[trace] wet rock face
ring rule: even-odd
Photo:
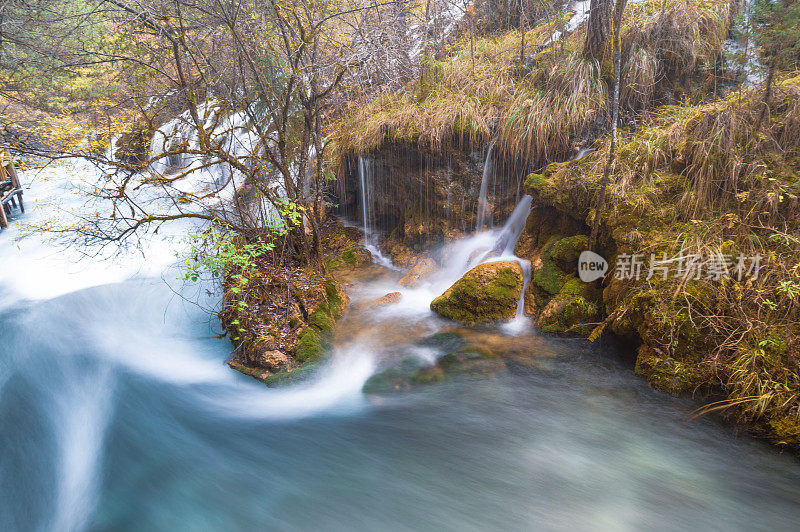
[[[477,223],[478,199],[487,158],[486,149],[469,152],[453,147],[443,147],[437,150],[425,149],[415,145],[398,144],[385,146],[377,152],[346,158],[336,181],[338,200],[335,214],[362,224],[366,216],[370,231],[388,237],[391,243],[381,242],[381,249],[387,249],[402,244],[417,253],[455,237],[473,231]],[[519,170],[489,157],[492,170],[486,197],[489,214],[488,225],[504,219],[513,209],[517,201]],[[405,257],[390,252],[396,264],[406,266]]]
[[[507,320],[515,318],[518,300],[521,296],[523,285],[523,276],[522,269],[518,263],[509,261],[498,261],[479,265],[472,269],[431,303],[431,310],[444,317],[468,325]]]
[[[412,288],[417,286],[433,273],[436,270],[437,266],[436,262],[430,257],[420,257],[408,273],[401,278],[398,283],[400,286]]]
[[[392,292],[387,294],[368,303],[367,306],[369,308],[374,308],[383,307],[395,304],[399,302],[402,298],[402,294],[399,292]]]

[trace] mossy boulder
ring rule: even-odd
[[[549,239],[542,248],[540,258],[532,263],[531,282],[545,292],[554,295],[558,294],[563,287],[574,275],[564,272],[558,265],[553,258],[552,251],[556,244],[563,239],[561,236],[554,236]]]
[[[681,395],[693,392],[698,388],[707,385],[709,378],[709,374],[696,365],[685,361],[676,359],[663,353],[659,349],[643,344],[638,350],[635,368],[636,374],[646,379],[649,384],[656,389],[674,395]]]
[[[558,235],[579,235],[590,231],[583,222],[548,205],[534,203],[526,222],[525,228],[518,240],[515,249],[516,255],[530,260],[538,256],[541,249],[551,237]]]
[[[468,325],[513,319],[516,314],[517,303],[521,295],[523,284],[522,269],[518,263],[509,261],[498,261],[479,265],[472,269],[431,303],[431,309],[441,316]]]

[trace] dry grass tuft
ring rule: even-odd
[[[587,61],[581,56],[583,33],[581,28],[557,44],[542,47],[552,34],[567,22],[568,16],[564,15],[550,23],[538,26],[524,34],[528,53],[535,50],[533,66],[519,64],[521,32],[511,31],[501,36],[477,39],[474,44],[474,64],[468,41],[456,43],[444,61],[429,58],[419,78],[409,83],[402,92],[384,94],[373,101],[356,103],[332,126],[330,164],[336,169],[347,154],[362,154],[377,150],[386,142],[412,144],[424,149],[439,150],[448,145],[485,144],[496,138],[499,153],[520,163],[537,164],[569,154],[576,143],[593,136],[607,121],[610,72],[610,56],[601,63]],[[730,20],[728,3],[699,0],[669,0],[665,11],[661,12],[662,0],[646,0],[630,5],[627,11],[623,38],[625,55],[625,89],[622,95],[622,104],[629,120],[642,112],[690,93],[693,85],[706,86],[713,78]]]

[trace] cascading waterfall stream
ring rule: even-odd
[[[483,169],[478,201],[476,231],[482,231],[485,227],[488,216],[491,224],[492,219],[487,196],[488,190],[488,186],[490,179],[494,179],[495,174],[494,167],[492,160],[492,152],[496,141],[492,141],[489,146],[486,156]]]
[[[375,212],[373,187],[374,183],[374,161],[370,158],[359,157],[359,165],[358,169],[360,184],[363,226],[365,245],[370,247],[374,244],[373,240],[374,212]]]

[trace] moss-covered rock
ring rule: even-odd
[[[657,389],[674,395],[678,395],[690,393],[708,382],[709,374],[702,371],[696,366],[663,354],[657,349],[647,345],[643,345],[638,349],[635,371],[637,375],[645,378],[650,385]]]
[[[439,315],[468,325],[512,319],[516,313],[517,303],[521,295],[523,284],[522,268],[517,262],[501,261],[482,264],[472,269],[431,303],[431,309]]]
[[[331,257],[327,261],[327,268],[332,271],[346,269],[354,269],[372,262],[372,255],[368,250],[361,246],[353,246]]]
[[[550,300],[539,315],[538,324],[541,330],[545,332],[556,333],[566,332],[585,335],[589,333],[595,326],[600,314],[597,302],[599,294],[592,284],[584,283],[575,277],[565,283],[557,295]]]
[[[558,294],[565,284],[574,276],[563,271],[553,259],[551,254],[553,247],[563,238],[559,236],[549,238],[543,247],[540,254],[540,258],[532,263],[531,278],[531,283],[535,285],[545,292],[554,295]]]
[[[780,445],[788,445],[794,448],[800,447],[800,419],[796,416],[784,416],[780,418],[771,420],[768,423],[770,431],[770,437],[773,442]]]
[[[319,360],[325,352],[325,348],[322,337],[318,331],[313,327],[305,327],[302,332],[298,335],[298,340],[294,348],[294,359],[301,364]]]
[[[569,273],[577,274],[577,264],[580,253],[588,249],[588,236],[580,234],[569,237],[563,238],[554,243],[550,250],[550,257],[558,266],[563,271]]]
[[[294,381],[310,373],[317,364],[325,358],[334,330],[336,321],[344,315],[349,299],[340,283],[333,279],[322,277],[309,270],[298,270],[293,273],[291,284],[270,284],[265,280],[259,291],[232,291],[227,295],[226,308],[220,315],[238,349],[229,362],[231,368],[264,381],[270,385]],[[239,305],[233,297],[243,298],[243,294],[258,294],[258,298],[243,299],[244,305]],[[249,282],[262,284],[262,277],[252,274]],[[273,280],[273,277],[264,275],[263,279]]]

